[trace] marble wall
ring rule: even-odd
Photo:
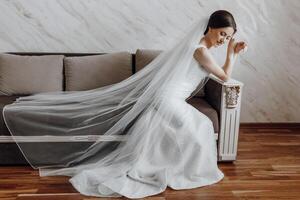
[[[74,52],[102,52],[127,51],[134,52],[137,48],[164,49],[168,48],[183,36],[190,25],[201,17],[207,17],[216,9],[227,9],[235,16],[238,26],[237,38],[245,40],[249,43],[248,52],[240,56],[236,64],[232,77],[245,83],[241,114],[241,122],[300,122],[300,68],[299,64],[300,58],[300,17],[299,13],[300,7],[300,0],[225,0],[219,1],[213,0],[113,0],[0,0],[0,52],[17,51]],[[225,47],[212,50],[215,55],[223,55]],[[224,57],[218,56],[217,60],[222,64]]]

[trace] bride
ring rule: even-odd
[[[248,45],[244,42],[235,42],[233,37],[237,29],[233,16],[228,11],[218,10],[211,15],[209,19],[202,19],[192,25],[185,37],[171,48],[162,53],[144,68],[124,81],[108,86],[86,91],[60,92],[54,92],[42,93],[19,98],[12,104],[5,106],[3,113],[5,122],[12,136],[73,136],[79,135],[92,136],[107,136],[111,137],[126,136],[122,142],[109,142],[98,139],[92,144],[73,147],[69,145],[57,147],[57,143],[49,143],[45,144],[35,143],[28,144],[18,141],[18,137],[13,137],[24,156],[34,169],[39,169],[40,176],[54,176],[58,175],[71,176],[69,180],[75,189],[84,195],[103,197],[125,196],[129,198],[140,198],[157,194],[163,192],[168,186],[176,190],[194,188],[212,184],[221,180],[224,176],[217,166],[217,154],[213,126],[211,120],[185,101],[205,85],[209,72],[225,81],[229,79],[237,56]],[[217,64],[208,50],[212,47],[217,47],[228,42],[226,61],[222,68]],[[40,155],[40,151],[48,153]]]

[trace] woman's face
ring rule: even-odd
[[[221,45],[225,44],[225,42],[229,41],[233,35],[234,33],[234,29],[232,27],[218,28],[210,28],[209,26],[209,32],[208,30],[209,36],[209,38],[212,45],[213,46],[217,47]]]

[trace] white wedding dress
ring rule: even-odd
[[[214,137],[214,131],[212,121],[205,115],[196,109],[185,101],[197,87],[205,70],[201,67],[194,58],[191,63],[186,81],[174,84],[174,88],[168,88],[171,90],[162,92],[162,98],[168,98],[167,109],[175,114],[172,123],[165,123],[162,119],[156,131],[173,133],[174,139],[180,148],[180,152],[174,152],[172,144],[167,137],[163,137],[158,140],[150,137],[149,140],[153,140],[157,141],[154,148],[142,154],[132,168],[125,173],[117,177],[113,177],[99,184],[98,173],[102,174],[105,173],[103,169],[93,169],[81,172],[69,180],[75,188],[82,193],[88,195],[100,196],[99,191],[106,195],[115,196],[122,195],[131,198],[140,198],[160,193],[164,191],[167,186],[177,190],[182,189],[189,189],[212,184],[218,182],[223,178],[223,173],[217,168],[217,158],[216,143]],[[143,118],[147,118],[151,113],[143,115]],[[169,167],[165,167],[165,163],[172,163]],[[196,44],[195,48],[204,47]],[[143,124],[143,119],[138,122]]]
[[[41,145],[34,143],[27,145],[18,140],[19,137],[15,137],[16,142],[26,159],[34,169],[40,169],[40,176],[70,176],[69,182],[82,194],[90,196],[105,197],[125,196],[129,198],[140,198],[161,193],[168,186],[176,190],[194,188],[215,183],[221,180],[224,175],[217,167],[217,153],[213,125],[210,119],[185,101],[192,93],[204,86],[208,74],[193,57],[194,50],[202,46],[197,43],[207,23],[207,19],[203,19],[194,25],[189,33],[172,49],[161,54],[143,69],[131,77],[117,84],[88,91],[43,93],[18,99],[12,104],[5,106],[3,110],[3,116],[6,124],[12,136],[20,136],[36,135],[41,136],[88,135],[96,132],[102,135],[113,136],[121,134],[126,130],[127,140],[118,145],[116,149],[104,156],[100,155],[106,147],[102,141],[97,141],[85,149],[72,149],[71,155],[55,150],[56,146],[51,144]],[[58,164],[51,166],[44,166],[38,164],[41,159],[39,148],[47,151],[47,160]]]

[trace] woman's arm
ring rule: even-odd
[[[231,39],[228,44],[226,60],[225,63],[222,68],[217,64],[213,57],[207,49],[203,47],[204,48],[199,48],[195,50],[194,54],[194,58],[209,72],[213,74],[222,80],[225,81],[229,80],[232,72],[233,66],[236,60],[238,53],[247,46],[244,42],[235,43],[233,38]]]
[[[225,81],[229,80],[231,75],[233,66],[235,62],[237,55],[227,56],[226,59],[225,63],[222,68],[218,65],[210,53],[206,48],[197,48],[194,53],[194,57],[200,64],[202,66],[209,72],[213,74],[222,80]]]

